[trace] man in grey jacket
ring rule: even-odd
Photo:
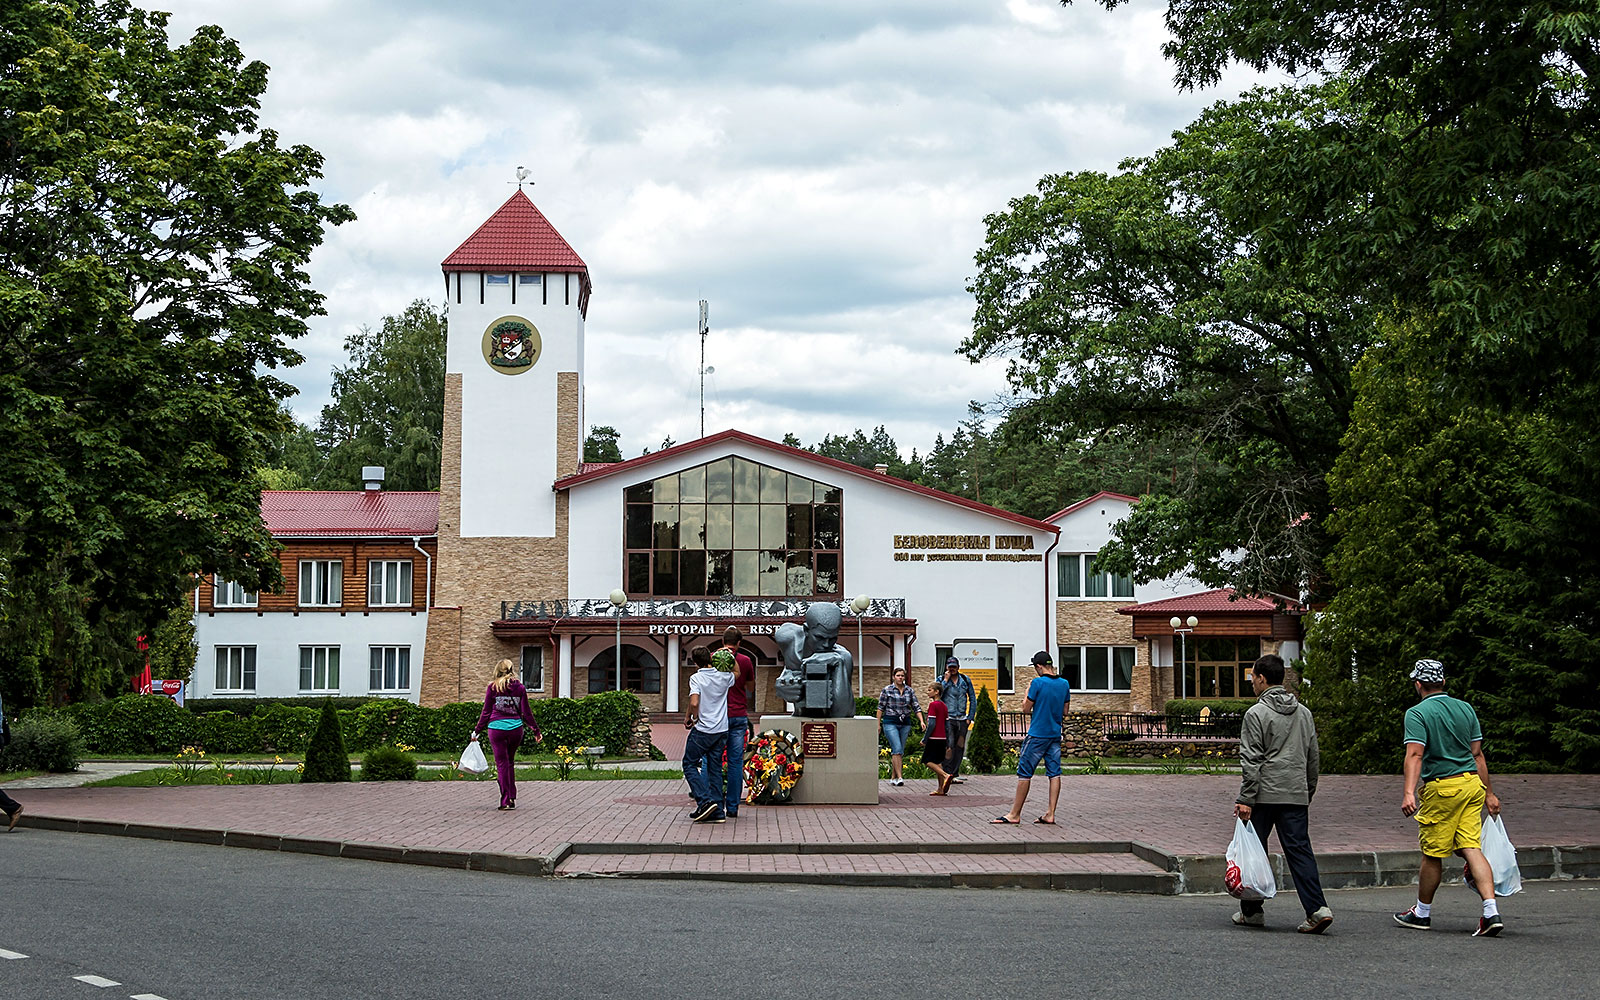
[[[1297,894],[1307,916],[1297,929],[1300,933],[1321,934],[1334,920],[1326,903],[1308,831],[1308,807],[1316,789],[1319,771],[1319,750],[1312,714],[1283,685],[1285,666],[1281,657],[1270,653],[1254,661],[1251,680],[1259,701],[1244,714],[1240,747],[1242,783],[1233,813],[1251,825],[1265,849],[1271,829],[1277,828],[1280,845],[1291,870]],[[1241,910],[1231,918],[1237,926],[1264,927],[1263,904],[1260,900],[1241,900]]]

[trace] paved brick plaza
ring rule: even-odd
[[[493,782],[355,783],[344,785],[27,789],[25,824],[332,853],[427,863],[494,868],[481,858],[524,859],[532,868],[502,860],[499,869],[581,874],[895,882],[939,884],[956,872],[958,884],[1052,884],[1060,887],[1117,888],[1117,876],[1144,875],[1170,892],[1170,859],[1128,849],[1135,842],[1168,856],[1220,856],[1230,835],[1237,776],[1067,776],[1056,828],[1034,825],[1047,789],[1039,778],[1020,827],[989,825],[1007,805],[1014,778],[975,775],[944,799],[929,797],[930,780],[881,787],[881,805],[744,807],[739,818],[722,825],[692,824],[686,817],[689,800],[680,781],[524,782],[517,811],[498,812]],[[1518,846],[1587,847],[1567,857],[1592,862],[1600,845],[1600,776],[1527,775],[1496,778],[1509,830]],[[1399,777],[1326,776],[1313,807],[1313,841],[1320,855],[1414,851],[1414,825],[1398,813]]]

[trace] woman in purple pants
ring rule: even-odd
[[[510,659],[502,659],[496,666],[494,678],[486,690],[482,711],[470,739],[479,740],[479,732],[487,726],[496,767],[496,774],[501,796],[499,810],[515,809],[516,789],[514,768],[516,752],[524,740],[525,730],[531,731],[531,740],[538,742],[542,735],[537,722],[532,715],[526,690],[515,676],[516,666]]]

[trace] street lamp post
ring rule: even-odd
[[[1180,698],[1187,699],[1187,670],[1186,637],[1198,624],[1198,618],[1192,615],[1185,620],[1175,616],[1169,620],[1169,624],[1180,638],[1181,649],[1179,667],[1181,690]]]
[[[621,691],[622,666],[620,632],[621,618],[627,599],[626,592],[620,589],[614,589],[608,596],[609,601],[616,611],[616,640],[614,656],[614,668],[616,673],[615,690]]]
[[[850,602],[850,608],[857,618],[858,626],[858,641],[856,657],[858,673],[855,696],[860,697],[863,693],[862,688],[864,681],[864,656],[862,632],[862,616],[870,608],[871,598],[865,595],[859,595]],[[852,706],[852,715],[856,714]]]

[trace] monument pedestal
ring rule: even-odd
[[[798,804],[877,804],[879,783],[878,723],[875,717],[814,718],[785,715],[767,715],[760,719],[760,730],[776,729],[792,733],[804,750],[803,772],[790,800]]]

